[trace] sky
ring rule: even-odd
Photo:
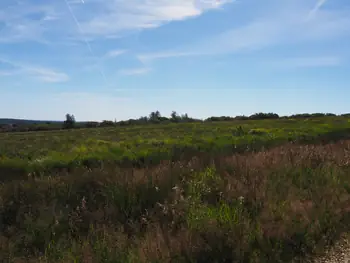
[[[0,0],[0,118],[15,118],[43,120],[63,120],[66,113],[74,114],[78,121],[95,120],[120,120],[144,116],[158,109],[164,117],[173,111],[195,117],[250,115],[257,112],[275,112],[281,115],[317,112],[350,113],[350,0],[27,0]]]

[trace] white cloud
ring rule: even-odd
[[[118,49],[116,50],[112,50],[108,52],[105,56],[105,57],[109,58],[113,58],[121,55],[126,53],[126,50],[122,50]]]
[[[202,14],[207,11],[220,8],[235,0],[91,0],[82,2],[81,0],[67,0],[72,10],[72,14],[62,1],[26,0],[6,9],[0,9],[0,42],[10,42],[31,40],[46,43],[63,43],[68,40],[71,44],[84,39],[97,65],[89,66],[95,68],[100,67],[104,60],[122,55],[126,50],[112,50],[96,59],[88,41],[97,40],[101,38],[111,38],[123,36],[127,32],[158,27],[165,23],[193,18]],[[249,5],[237,5],[237,12],[246,12],[255,14],[252,18],[244,19],[234,23],[234,27],[224,32],[204,36],[203,39],[167,50],[157,50],[147,53],[140,53],[136,57],[144,64],[143,68],[126,69],[119,71],[120,74],[128,75],[147,74],[150,70],[148,63],[158,59],[172,58],[190,56],[213,55],[253,51],[284,44],[288,45],[310,41],[317,43],[326,40],[330,40],[350,33],[350,19],[347,10],[329,10],[321,7],[325,4],[326,0],[319,0],[316,5],[309,0],[286,0],[282,2],[277,0],[268,0],[263,3],[259,0],[255,0],[256,11],[249,10]],[[42,81],[66,81],[70,78],[64,73],[49,69],[30,66],[20,70]],[[74,23],[72,16],[75,16],[81,28],[81,33]],[[10,5],[13,0],[3,0]],[[101,75],[105,78],[103,70],[99,68]],[[311,19],[305,19],[315,12]],[[2,72],[1,75],[8,75],[8,72]],[[101,42],[93,42],[98,46]],[[135,52],[131,49],[130,54]]]
[[[119,71],[120,74],[125,75],[143,75],[148,73],[152,70],[149,68],[131,68],[129,69],[123,69]]]
[[[2,75],[10,76],[13,75],[19,74],[26,75],[30,77],[34,78],[43,82],[48,82],[52,83],[61,82],[65,82],[69,80],[69,76],[65,73],[41,66],[31,65],[19,62],[14,62],[6,59],[0,58],[0,62],[7,65],[11,66],[11,69],[2,71]]]
[[[143,63],[151,62],[152,60],[159,59],[177,57],[181,57],[186,56],[193,55],[193,52],[182,52],[171,51],[167,52],[156,52],[152,53],[144,54],[137,55],[137,58]]]
[[[100,8],[93,17],[87,19],[81,23],[84,32],[89,35],[104,36],[113,35],[128,30],[132,30],[154,28],[171,21],[177,21],[197,16],[208,10],[217,8],[231,1],[227,0],[216,1],[180,0],[175,0],[171,1],[165,0],[134,0],[124,1],[114,0],[105,4],[104,8]]]
[[[31,40],[32,41],[40,41],[46,43],[52,43],[48,40],[56,39],[60,40],[74,36],[90,40],[100,37],[109,38],[114,38],[130,30],[137,30],[157,27],[165,23],[172,21],[177,21],[197,16],[208,10],[218,8],[233,0],[175,0],[171,1],[165,0],[131,0],[125,1],[118,0],[100,1],[102,0],[77,1],[67,0],[68,6],[64,4],[64,1],[55,1],[29,0],[20,2],[17,4],[12,4],[11,0],[5,0],[8,4],[8,8],[0,9],[0,25],[5,24],[1,30],[0,42],[15,42]],[[72,18],[77,21],[81,28],[81,33],[79,28],[72,27]]]
[[[0,43],[8,43],[26,41],[34,41],[46,43],[45,34],[50,33],[58,28],[65,28],[65,24],[60,21],[56,21],[63,16],[58,10],[60,10],[57,5],[30,1],[22,1],[11,5],[4,9],[0,8],[0,25],[3,24],[0,28]]]
[[[50,69],[46,68],[38,67],[28,67],[24,68],[24,71],[28,72],[31,76],[35,78],[44,82],[56,83],[57,82],[65,82],[69,80],[69,78],[67,74]]]
[[[155,52],[139,54],[138,57],[141,61],[148,61],[158,59],[182,56],[215,55],[242,52],[247,52],[259,50],[279,45],[293,45],[301,43],[319,43],[322,41],[330,41],[345,36],[350,36],[350,19],[347,10],[320,10],[321,4],[317,5],[318,15],[313,17],[313,19],[306,19],[310,11],[310,6],[301,1],[294,1],[295,5],[278,5],[273,1],[275,5],[273,9],[257,15],[254,19],[245,24],[218,34],[206,37],[202,39],[177,48],[172,50],[163,50]],[[291,1],[286,1],[285,3],[291,3]]]
[[[252,50],[257,50],[274,44],[280,41],[287,33],[284,29],[283,25],[267,20],[259,20],[261,21],[256,21],[242,27],[230,30],[215,36],[210,37],[190,44],[177,49],[176,51],[172,50],[168,50],[156,52],[140,54],[138,57],[141,61],[145,62],[158,59],[170,58],[184,56],[218,55],[219,54],[234,53],[239,51]]]

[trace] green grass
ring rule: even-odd
[[[84,129],[65,131],[55,131],[0,134],[0,171],[8,176],[14,174],[22,176],[42,174],[47,174],[64,169],[71,169],[75,167],[99,167],[104,163],[112,162],[120,165],[133,166],[143,166],[159,164],[163,160],[184,160],[203,153],[215,155],[258,150],[292,141],[316,141],[326,137],[338,138],[347,134],[350,127],[349,119],[342,117],[325,117],[312,119],[292,120],[285,119],[275,120],[245,121],[207,123],[196,123],[140,126],[132,127]]]

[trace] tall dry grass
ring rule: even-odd
[[[72,173],[46,178],[7,182],[0,186],[0,262],[253,262],[286,262],[302,257],[307,253],[317,253],[327,244],[335,240],[340,232],[348,231],[350,204],[350,140],[344,140],[336,143],[323,145],[301,145],[289,144],[261,152],[213,158],[197,157],[187,162],[164,162],[159,166],[141,169],[106,166],[102,169],[86,170],[76,170]]]

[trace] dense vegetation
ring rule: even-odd
[[[342,135],[346,135],[350,126],[347,117],[323,117],[310,119],[286,119],[274,120],[223,122],[207,122],[172,124],[157,126],[147,125],[115,128],[85,129],[64,130],[43,132],[7,133],[0,134],[0,171],[7,175],[14,175],[27,177],[28,174],[43,174],[78,167],[84,167],[88,168],[99,167],[105,163],[111,162],[126,166],[145,166],[153,164],[158,164],[163,160],[179,161],[203,154],[215,156],[247,151],[259,150],[264,147],[270,147],[285,142],[319,140],[329,137],[337,138]]]
[[[340,232],[349,231],[350,221],[350,154],[350,122],[348,116],[315,116],[287,118],[272,116],[269,118],[240,120],[180,122],[163,125],[147,124],[122,127],[114,123],[111,127],[72,129],[75,121],[63,123],[71,129],[49,131],[0,134],[0,243],[0,262],[203,262],[288,262],[309,253],[319,253],[327,243],[334,241]]]

